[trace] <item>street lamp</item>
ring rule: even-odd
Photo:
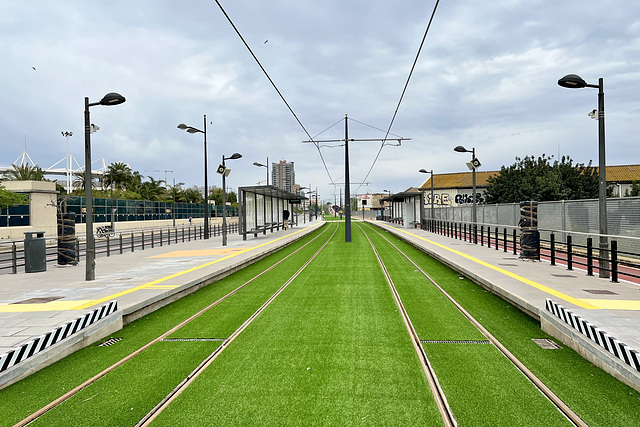
[[[606,197],[606,166],[605,143],[605,124],[604,101],[603,78],[599,78],[599,82],[597,85],[589,84],[579,76],[575,74],[569,74],[558,80],[558,85],[567,88],[580,88],[589,87],[598,89],[598,108],[597,115],[599,123],[599,131],[598,135],[599,147],[599,223],[600,245],[600,261],[602,268],[599,268],[599,277],[604,278],[609,278],[608,243],[607,233],[608,235]]]
[[[223,203],[222,212],[223,216],[222,235],[222,246],[227,246],[227,236],[226,213],[226,177],[228,174],[225,163],[226,160],[232,160],[241,158],[243,156],[239,153],[235,153],[228,157],[222,156],[222,164],[223,168],[222,179],[222,205]]]
[[[476,170],[480,163],[477,159],[475,155],[475,148],[472,148],[472,150],[468,150],[462,146],[456,146],[453,151],[460,152],[468,152],[472,153],[472,160],[468,165],[472,172],[472,208],[472,222],[475,228],[477,222],[476,209]]]
[[[434,185],[433,170],[428,171],[424,169],[420,169],[419,172],[422,173],[430,173],[431,191],[431,213],[430,218],[433,222],[434,218]]]
[[[267,156],[267,158],[266,165],[258,162],[254,162],[253,165],[257,167],[265,167],[266,169],[266,184],[268,187],[269,183],[269,169],[268,164],[269,166],[269,160]]]
[[[63,135],[66,139],[66,173],[65,171],[66,177],[66,188],[67,194],[70,194],[71,190],[71,172],[70,170],[71,164],[69,156],[68,140],[73,134],[72,132],[68,131],[61,131],[62,137]]]
[[[177,127],[177,128],[185,131],[191,134],[200,133],[204,133],[204,202],[205,206],[204,213],[204,239],[209,239],[209,213],[208,192],[207,153],[207,142],[206,123],[206,115],[204,115],[203,124],[204,122],[204,131],[187,125],[181,122]]]
[[[93,211],[92,188],[91,163],[91,143],[90,139],[91,129],[89,108],[96,105],[109,106],[122,104],[126,101],[125,97],[117,93],[108,93],[98,102],[90,103],[88,97],[85,97],[84,122],[85,134],[85,179],[86,217],[86,270],[85,281],[95,280],[95,242],[93,232]]]

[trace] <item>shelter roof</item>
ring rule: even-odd
[[[260,186],[238,187],[239,192],[245,192],[263,195],[286,200],[307,200],[307,198],[298,194],[288,192],[277,187],[270,185],[264,185]]]

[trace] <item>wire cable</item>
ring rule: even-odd
[[[363,181],[367,180],[377,161],[383,148],[384,148],[386,140],[390,132],[400,107],[414,71],[418,61],[421,52],[425,42],[439,4],[439,0],[436,0],[433,10],[424,34],[406,82],[399,100],[386,133],[385,137],[375,158],[373,163]],[[356,193],[361,187],[360,185],[355,191]]]

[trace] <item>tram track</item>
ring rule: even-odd
[[[576,426],[584,427],[588,425],[546,385],[517,358],[479,322],[450,295],[413,260],[378,230],[370,225],[366,226],[381,237],[391,247],[403,257],[459,310],[487,339],[493,345],[521,372],[525,375],[544,396],[555,405],[558,410],[572,423]],[[420,340],[403,305],[399,294],[387,269],[374,244],[360,224],[356,224],[364,234],[374,250],[393,293],[417,352],[424,366],[426,362],[425,372],[432,387],[432,392],[438,404],[445,425],[456,425],[455,418],[448,405],[444,393],[439,385]]]
[[[295,250],[223,296],[154,339],[82,383],[23,419],[14,425],[15,427],[28,425],[42,416],[71,398],[89,386],[159,342],[163,341],[168,337],[232,296],[250,284],[274,269],[310,245],[333,228],[333,232],[329,237],[314,254],[311,258],[307,260],[301,268],[280,288],[248,319],[211,354],[184,380],[169,395],[176,395],[176,389],[188,385],[187,380],[193,377],[196,372],[202,370],[212,362],[219,353],[231,343],[236,336],[240,334],[267,305],[292,281],[297,277],[300,273],[311,261],[329,242],[335,234],[338,228],[337,224],[335,227],[327,227],[316,236]],[[145,420],[149,414],[141,421]]]
[[[148,426],[164,409],[188,387],[233,341],[239,335],[278,297],[306,268],[322,251],[331,240],[337,231],[338,227],[334,227],[334,231],[331,235],[324,243],[295,273],[257,310],[235,331],[229,337],[186,378],[139,422],[136,427]]]
[[[410,337],[415,350],[419,357],[424,372],[427,378],[428,383],[443,421],[446,427],[457,426],[453,413],[447,401],[446,396],[439,383],[434,370],[421,344],[417,333],[411,321],[390,275],[375,245],[361,226],[356,223],[370,244],[382,269],[388,284],[389,285]]]

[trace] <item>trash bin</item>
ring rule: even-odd
[[[41,272],[46,271],[46,248],[44,235],[45,231],[34,231],[30,232],[24,232],[25,236],[24,242],[25,264],[25,273]]]

